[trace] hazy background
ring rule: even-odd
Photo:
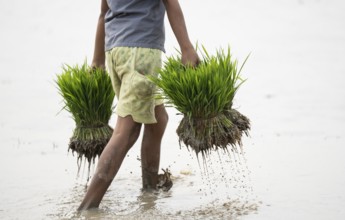
[[[205,45],[210,51],[230,45],[234,55],[241,63],[250,52],[250,57],[242,73],[247,82],[241,87],[236,97],[235,107],[252,120],[251,138],[244,138],[244,147],[256,200],[263,201],[257,212],[238,218],[253,219],[343,219],[345,202],[345,148],[345,67],[344,63],[345,45],[345,2],[340,0],[212,0],[181,0],[191,40]],[[85,179],[76,177],[76,158],[67,153],[67,144],[75,124],[66,112],[58,113],[63,106],[54,84],[55,75],[61,72],[62,63],[73,64],[92,59],[94,36],[101,1],[45,1],[41,0],[25,1],[14,0],[6,1],[0,0],[0,153],[2,157],[0,161],[0,219],[47,219],[77,218],[74,211],[83,196]],[[170,122],[163,145],[161,167],[170,166],[177,179],[171,194],[160,197],[151,207],[142,207],[140,196],[140,164],[137,160],[139,144],[133,148],[103,203],[102,211],[92,215],[100,218],[110,217],[116,214],[135,216],[142,214],[142,210],[159,210],[151,216],[163,213],[159,218],[173,218],[181,210],[193,210],[201,205],[208,207],[210,200],[197,193],[203,183],[199,181],[199,169],[195,157],[190,156],[186,148],[179,149],[175,132],[180,116],[176,116],[174,110],[170,109]],[[166,43],[167,55],[173,54],[178,45],[167,21],[166,26]],[[230,218],[224,210],[214,211],[215,218]],[[198,212],[187,214],[183,218],[203,218]],[[178,173],[182,170],[191,171],[194,175],[182,176]],[[230,193],[219,191],[220,195]],[[116,123],[113,117],[111,125]]]

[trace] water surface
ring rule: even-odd
[[[0,138],[1,144],[0,219],[7,219],[174,219],[343,219],[345,200],[345,164],[343,159],[345,142],[345,89],[343,85],[345,68],[342,57],[345,52],[345,3],[339,0],[310,0],[214,1],[199,0],[181,1],[191,38],[194,42],[198,41],[208,48],[226,47],[230,43],[235,57],[242,61],[251,52],[250,58],[243,71],[243,77],[248,79],[239,91],[234,104],[240,112],[252,119],[251,137],[244,138],[244,159],[214,154],[208,163],[210,167],[207,176],[199,165],[194,154],[179,146],[175,130],[181,117],[173,109],[169,109],[170,121],[163,144],[161,159],[161,168],[169,167],[174,175],[174,185],[171,191],[154,194],[143,194],[140,190],[141,181],[140,177],[139,144],[134,146],[101,204],[100,209],[79,214],[75,211],[85,193],[86,171],[77,176],[77,158],[67,151],[68,140],[74,127],[73,121],[65,111],[60,112],[62,103],[54,84],[54,75],[60,72],[62,63],[82,63],[85,58],[91,59],[99,2],[65,1],[48,2],[41,0],[27,1],[0,2],[1,19],[0,54]],[[172,54],[177,44],[167,22],[167,55]],[[115,124],[115,118],[111,118],[111,125]]]

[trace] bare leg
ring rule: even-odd
[[[118,171],[126,154],[136,141],[140,133],[141,124],[134,122],[131,116],[125,117],[118,117],[115,129],[111,138],[107,145],[103,151],[99,159],[96,171],[89,186],[85,196],[78,210],[84,210],[98,207],[105,193]]]
[[[146,190],[152,189],[156,189],[158,173],[159,166],[160,160],[160,154],[161,142],[168,120],[168,115],[163,104],[155,107],[155,116],[157,120],[157,124],[145,124],[141,150],[142,177],[143,189]]]

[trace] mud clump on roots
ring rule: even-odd
[[[228,119],[232,121],[235,126],[240,130],[241,134],[245,133],[247,137],[249,135],[250,125],[250,121],[247,117],[243,115],[235,109],[228,109],[230,110],[225,110],[224,113]]]
[[[90,171],[90,167],[92,163],[95,163],[95,159],[100,156],[103,150],[107,144],[111,137],[113,130],[110,126],[103,126],[99,127],[77,127],[74,131],[72,136],[70,139],[69,147],[68,149],[72,151],[72,154],[76,153],[78,158],[78,172],[79,172],[81,164],[83,157],[88,163],[88,174]]]
[[[213,150],[220,150],[218,149],[228,150],[228,146],[235,149],[237,145],[242,146],[242,135],[244,134],[248,136],[248,134],[250,127],[250,122],[248,118],[236,110],[234,109],[229,109],[213,117],[207,118],[194,118],[186,115],[185,114],[176,131],[179,137],[179,142],[184,144],[188,149],[191,148],[198,155],[200,152],[204,158],[206,156]]]

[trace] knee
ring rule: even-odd
[[[163,106],[158,106],[156,110],[156,118],[159,124],[164,125],[162,126],[166,126],[169,120],[169,116],[164,106],[162,105]]]
[[[161,118],[162,124],[167,125],[167,124],[169,120],[169,116],[166,111],[164,111],[161,116]]]
[[[111,144],[117,147],[117,149],[122,148],[123,148],[127,151],[132,147],[137,140],[140,134],[141,124],[136,124],[135,126],[127,127],[125,128],[124,126],[119,128],[116,128],[113,133],[112,136],[111,140]]]
[[[131,148],[137,140],[140,134],[141,126],[137,125],[139,126],[135,126],[131,132],[128,139],[128,148]]]

